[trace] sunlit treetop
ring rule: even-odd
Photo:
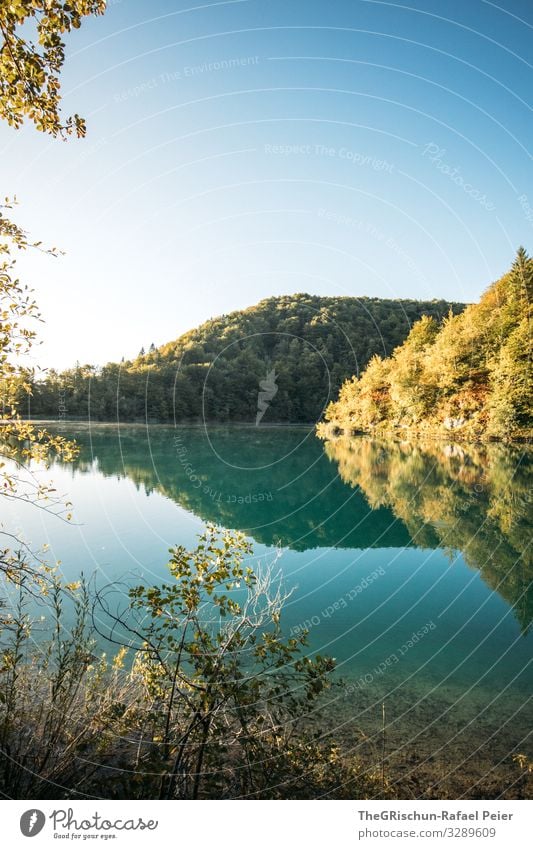
[[[38,130],[63,138],[72,133],[82,138],[85,134],[85,121],[77,113],[62,122],[60,114],[60,74],[65,58],[63,35],[80,27],[83,17],[104,14],[107,0],[72,0],[68,3],[52,0],[0,0],[0,117],[16,128],[20,127],[26,118],[32,121]]]

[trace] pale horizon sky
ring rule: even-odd
[[[64,116],[76,111],[87,119],[87,138],[64,143],[40,134],[29,125],[19,131],[0,126],[2,192],[20,199],[13,217],[36,238],[66,250],[65,257],[24,256],[20,261],[19,276],[33,285],[45,319],[36,356],[42,366],[66,368],[76,361],[100,364],[136,355],[141,346],[161,345],[213,316],[252,305],[267,296],[296,293],[475,301],[489,284],[507,270],[520,243],[532,252],[533,214],[532,120],[533,4],[525,0],[459,2],[360,0],[293,2],[245,0],[201,4],[112,0],[104,17],[84,20],[81,29],[67,37],[67,58],[62,79]]]

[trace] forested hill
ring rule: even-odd
[[[271,422],[313,422],[318,420],[345,380],[365,367],[373,355],[387,356],[406,339],[412,325],[425,314],[438,323],[451,311],[460,313],[465,305],[440,300],[424,301],[345,297],[324,297],[297,294],[266,299],[255,306],[210,320],[173,341],[158,348],[152,345],[133,360],[108,364],[100,369],[88,365],[77,366],[62,373],[50,372],[45,380],[34,383],[28,413],[33,417],[91,418],[95,420],[118,420],[199,421],[205,418],[212,421],[235,421],[263,424]]]
[[[459,315],[446,318],[441,326],[431,317],[425,317],[415,324],[405,342],[388,358],[374,356],[363,374],[346,382],[337,401],[328,406],[325,423],[319,426],[319,435],[329,437],[339,433],[370,432],[388,432],[454,436],[459,439],[530,439],[533,434],[533,385],[531,367],[531,308],[533,297],[533,261],[521,247],[510,272],[490,286],[478,303],[468,307]]]

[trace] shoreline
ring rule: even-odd
[[[89,419],[66,419],[38,418],[34,419],[24,418],[19,421],[32,425],[44,425],[65,426],[70,425],[92,427],[151,427],[188,428],[197,429],[209,427],[232,428],[244,428],[259,432],[271,429],[299,429],[316,430],[317,422],[279,422],[263,423],[256,425],[252,422],[237,421],[223,422],[218,421],[188,422],[142,421],[97,421]],[[0,426],[11,424],[18,420],[0,420]]]
[[[468,445],[510,445],[514,444],[533,445],[533,435],[516,435],[506,438],[485,435],[461,434],[454,431],[443,431],[434,429],[426,430],[415,429],[411,430],[406,428],[376,429],[372,431],[354,430],[343,428],[338,424],[320,422],[316,429],[316,435],[323,442],[333,442],[340,439],[346,439],[350,440],[364,438],[377,439],[386,439],[398,442],[419,442],[424,441],[454,443]]]
[[[139,421],[96,421],[89,419],[35,418],[24,418],[19,420],[28,425],[62,427],[73,426],[79,428],[104,427],[127,428],[179,428],[196,430],[209,428],[246,429],[256,432],[271,430],[286,430],[293,429],[313,431],[322,442],[334,442],[341,439],[354,440],[365,438],[374,440],[385,439],[397,442],[416,442],[427,441],[439,443],[453,443],[467,445],[520,445],[529,446],[533,445],[533,436],[519,435],[503,438],[479,435],[462,435],[454,431],[446,432],[431,430],[426,431],[403,429],[377,429],[372,431],[352,430],[343,428],[338,424],[319,422],[273,422],[256,425],[252,422],[237,421],[221,422],[217,421],[191,422]],[[6,419],[0,421],[0,427],[14,423],[18,420]]]

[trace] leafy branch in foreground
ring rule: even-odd
[[[70,461],[76,452],[73,443],[23,422],[19,414],[19,401],[30,395],[33,370],[24,365],[24,359],[36,340],[32,323],[41,319],[32,291],[15,277],[14,251],[34,248],[56,256],[56,249],[43,249],[40,242],[31,242],[26,232],[5,216],[5,209],[12,209],[13,203],[7,197],[0,210],[0,492],[7,500],[32,502],[47,509],[58,503],[53,485],[40,482],[30,468],[31,460],[47,463],[52,453]],[[84,17],[104,13],[106,5],[105,0],[73,0],[67,3],[56,0],[16,0],[0,3],[0,118],[18,130],[27,117],[39,130],[64,139],[71,134],[85,136],[85,121],[77,114],[62,122],[60,115],[60,77],[65,57],[64,35],[79,28]],[[17,580],[22,576],[37,573],[28,562],[33,554],[15,534],[8,534],[2,526],[1,534],[15,541],[18,547],[13,554],[12,545],[0,551],[0,571]]]
[[[222,532],[210,526],[193,552],[180,546],[173,550],[169,568],[173,581],[157,587],[138,586],[129,591],[130,605],[125,613],[115,613],[105,593],[97,599],[114,624],[108,638],[134,642],[136,658],[133,670],[140,677],[155,711],[151,719],[158,726],[156,760],[162,772],[159,790],[160,798],[198,797],[206,785],[213,792],[225,771],[240,791],[255,792],[264,789],[265,777],[272,768],[271,736],[291,734],[293,724],[307,713],[309,703],[314,701],[328,684],[328,674],[334,667],[333,660],[316,656],[313,660],[300,654],[305,637],[285,639],[280,628],[281,611],[285,598],[272,567],[254,572],[243,560],[252,550],[242,533]],[[226,778],[218,788],[223,793]]]
[[[32,468],[32,460],[47,465],[53,455],[69,462],[76,454],[75,444],[58,435],[52,435],[42,428],[37,428],[21,418],[19,411],[21,397],[30,393],[34,370],[27,365],[25,359],[36,340],[35,322],[41,321],[40,314],[31,290],[19,280],[16,274],[15,252],[36,249],[53,256],[57,255],[57,248],[44,249],[40,242],[32,242],[25,231],[5,216],[3,210],[12,208],[13,204],[8,198],[0,209],[0,492],[2,497],[12,503],[17,501],[35,504],[69,518],[69,504],[62,505],[53,485],[40,479]],[[26,565],[21,555],[24,545],[20,539],[15,539],[17,550],[14,555],[8,547],[0,551],[0,570],[16,577]],[[14,539],[3,527],[0,536]]]
[[[313,798],[326,795],[367,798],[383,792],[379,778],[356,758],[344,755],[337,744],[326,741],[317,714],[320,694],[329,686],[333,660],[302,655],[306,636],[284,639],[280,623],[284,594],[272,566],[254,571],[243,561],[251,548],[242,535],[209,528],[192,551],[174,548],[169,566],[170,580],[158,586],[131,588],[126,608],[121,588],[108,587],[91,598],[85,584],[69,596],[58,584],[50,596],[51,639],[35,644],[25,585],[21,584],[19,605],[3,623],[0,671],[0,744],[5,756],[0,762],[0,790],[18,798],[68,798],[90,796],[113,798]],[[112,661],[96,656],[97,633],[122,646]]]
[[[82,138],[86,132],[84,119],[76,114],[62,123],[59,113],[60,95],[60,84],[59,77],[65,58],[64,34],[80,27],[83,17],[103,14],[106,7],[106,0],[72,0],[68,3],[57,0],[18,0],[0,3],[0,34],[2,41],[0,48],[0,116],[15,128],[19,128],[27,116],[39,130],[63,138],[73,133]]]

